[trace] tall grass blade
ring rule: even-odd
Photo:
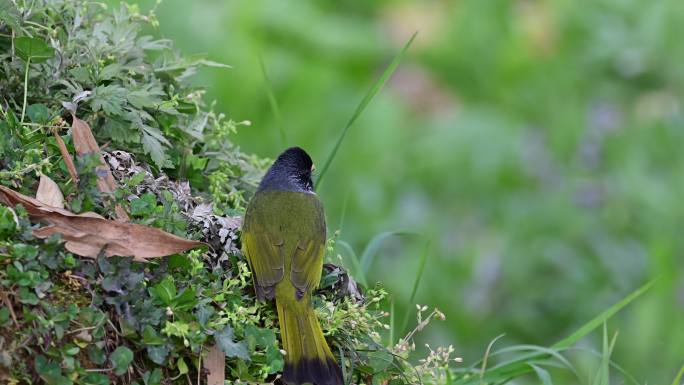
[[[486,371],[489,355],[493,346],[496,342],[497,341],[505,335],[501,334],[493,339],[488,345],[483,359],[480,374],[480,384],[482,385],[485,383],[484,380],[484,375]]]
[[[672,385],[680,385],[682,377],[684,376],[684,364],[680,369],[674,380],[673,379]]]
[[[427,241],[424,249],[419,261],[419,265],[414,282],[408,304],[413,305],[415,302],[415,298],[423,273],[430,250],[430,241]],[[412,310],[412,308],[410,305],[407,310],[402,323],[401,332],[405,330],[407,326],[409,317]]]
[[[338,245],[345,250],[351,265],[349,270],[352,277],[359,283],[365,287],[367,287],[367,283],[365,275],[362,269],[357,256],[350,244],[341,240],[336,241],[336,245]]]
[[[537,365],[533,364],[529,364],[531,368],[532,368],[543,385],[553,385],[553,383],[550,375],[548,371]]]
[[[391,350],[394,344],[395,328],[395,301],[394,297],[390,297],[390,320],[389,341],[388,346]]]
[[[410,38],[399,53],[395,57],[385,69],[382,74],[372,85],[367,92],[346,124],[332,150],[324,164],[316,181],[314,189],[318,189],[330,165],[334,159],[338,150],[344,139],[349,129],[366,108],[373,98],[384,85],[396,69],[417,35],[417,30]]]
[[[588,322],[581,327],[569,336],[551,346],[552,348],[557,349],[567,348],[573,345],[588,334],[594,330],[604,322],[637,298],[650,289],[656,280],[652,280],[642,286]]]
[[[265,64],[261,55],[258,57],[267,94],[269,101],[270,106],[274,116],[278,130],[279,128],[280,137],[283,147],[287,147],[287,141],[286,132],[284,128],[279,106],[273,90],[272,84],[268,76]]]
[[[567,349],[594,330],[613,315],[650,289],[656,280],[652,280],[639,288],[585,324],[569,336],[551,346],[550,349],[558,351]],[[482,381],[489,383],[494,383],[503,382],[529,373],[533,370],[528,364],[542,361],[550,357],[550,354],[534,353],[530,353],[516,358],[508,362],[501,364],[495,366],[481,374],[483,377]],[[468,377],[455,382],[461,385],[470,385],[479,383],[477,378]]]

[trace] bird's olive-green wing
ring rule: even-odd
[[[256,200],[251,202],[244,219],[242,237],[243,250],[255,276],[255,282],[257,297],[261,299],[267,298],[272,299],[274,292],[273,287],[282,280],[284,273],[284,240],[277,223],[273,223],[269,218],[268,209]]]
[[[290,278],[297,291],[299,298],[306,292],[313,291],[318,285],[320,281],[325,250],[326,234],[326,229],[324,211],[322,205],[315,195],[306,195],[305,211],[302,214],[302,221],[304,222],[298,235],[298,241],[294,250],[290,274]]]

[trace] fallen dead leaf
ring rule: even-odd
[[[72,113],[73,122],[72,123],[72,138],[77,155],[82,156],[95,153],[99,155],[100,163],[96,168],[95,172],[97,176],[97,184],[100,191],[107,193],[112,193],[116,190],[117,185],[108,166],[106,164],[99,147],[92,133],[91,129],[87,123],[79,119]],[[124,222],[129,221],[129,217],[122,206],[117,204],[115,209],[117,220]]]
[[[79,178],[72,158],[64,142],[60,136],[57,131],[53,131],[53,134],[57,143],[72,180],[76,183],[79,181]]]
[[[75,214],[65,209],[48,206],[34,198],[19,193],[0,184],[0,201],[11,207],[22,204],[32,219],[49,225],[33,231],[34,235],[39,238],[46,238],[56,233],[60,234],[67,250],[81,256],[88,257],[96,257],[102,252],[108,256],[133,256],[135,261],[145,262],[147,258],[160,257],[185,251],[195,247],[205,245],[204,243],[182,238],[153,227],[137,224],[124,223],[106,219],[95,213]]]
[[[45,175],[41,173],[38,189],[36,193],[36,199],[42,203],[49,206],[64,209],[64,198],[62,193],[59,187],[52,179]]]
[[[207,385],[223,385],[225,381],[225,362],[226,358],[224,353],[216,345],[210,346],[202,366],[208,371],[207,376]]]

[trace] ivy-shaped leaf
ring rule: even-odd
[[[222,331],[216,333],[214,337],[217,344],[222,352],[228,357],[234,357],[249,361],[250,359],[247,348],[246,343],[243,341],[236,342],[233,330],[228,324]]]

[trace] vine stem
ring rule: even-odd
[[[24,82],[24,88],[23,103],[21,116],[20,123],[23,124],[24,122],[26,108],[27,100],[27,89],[28,75],[30,64],[31,59],[30,55],[27,59],[26,64]]]

